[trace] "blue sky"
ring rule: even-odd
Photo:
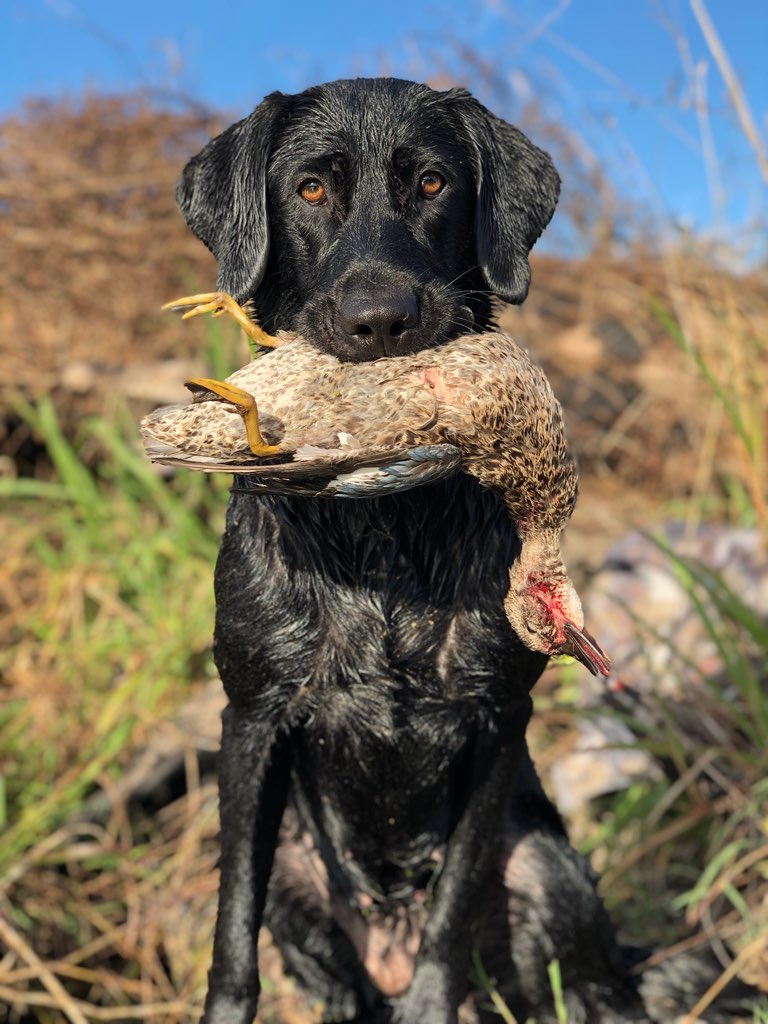
[[[719,73],[687,0],[433,0],[354,3],[349,0],[211,3],[206,0],[139,0],[115,4],[99,0],[3,0],[0,10],[0,115],[18,110],[24,97],[68,95],[76,99],[84,91],[118,91],[143,86],[159,94],[183,93],[239,117],[271,90],[295,91],[316,82],[349,75],[391,73],[402,77],[427,78],[444,68],[454,79],[471,85],[474,74],[459,50],[474,51],[499,80],[512,83],[517,95],[542,97],[546,111],[569,129],[608,172],[620,193],[643,198],[650,211],[702,230],[723,229],[764,215],[766,194],[755,159],[736,121]],[[768,0],[705,0],[707,9],[746,93],[764,148],[768,148]],[[714,158],[703,158],[701,126],[691,103],[690,68],[706,93]],[[682,56],[674,35],[689,53]]]

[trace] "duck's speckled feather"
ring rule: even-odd
[[[403,357],[345,365],[301,339],[293,339],[231,374],[227,381],[255,396],[263,436],[289,458],[257,459],[248,448],[242,421],[235,408],[208,394],[197,395],[191,404],[157,410],[141,423],[146,450],[153,460],[208,471],[247,473],[262,480],[261,489],[270,489],[271,480],[298,494],[302,478],[313,482],[373,467],[401,466],[405,452],[431,445],[453,445],[460,451],[463,469],[500,494],[522,533],[528,524],[559,530],[572,513],[577,489],[575,465],[567,447],[561,411],[543,372],[514,340],[498,332],[461,337],[442,346]],[[392,490],[425,482],[429,470],[444,474],[453,468],[446,448],[445,458],[428,463],[405,460],[405,471],[387,481]],[[408,468],[420,474],[415,480],[408,477]]]

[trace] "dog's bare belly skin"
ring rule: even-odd
[[[425,916],[428,910],[429,892],[425,890],[412,889],[404,902],[386,910],[366,892],[330,890],[328,870],[309,831],[301,828],[295,809],[289,808],[276,853],[274,872],[281,886],[293,888],[302,885],[312,890],[311,900],[322,907],[326,917],[332,917],[350,941],[371,982],[379,992],[386,996],[399,995],[407,989],[411,981]],[[430,864],[430,883],[443,854],[436,850]]]

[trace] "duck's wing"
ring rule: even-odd
[[[437,482],[457,473],[461,467],[461,457],[457,447],[447,444],[406,447],[365,447],[349,449],[300,449],[291,461],[269,461],[218,459],[197,455],[180,457],[176,454],[155,454],[152,460],[162,464],[207,472],[230,473],[237,477],[234,490],[251,493],[312,496],[363,498],[378,497]]]

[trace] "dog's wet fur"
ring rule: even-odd
[[[556,1021],[547,965],[559,960],[570,1024],[670,1021],[691,1007],[719,971],[698,958],[678,957],[646,971],[634,969],[640,955],[619,947],[585,861],[575,853],[533,770],[525,740],[531,690],[546,661],[520,644],[502,612],[508,567],[520,546],[512,525],[494,496],[463,475],[443,483],[379,500],[331,501],[232,494],[216,575],[215,657],[227,695],[221,754],[221,886],[206,1024],[247,1024],[259,998],[255,939],[264,918],[292,971],[328,1020],[402,1021],[408,1024],[448,1024],[457,1014],[496,1017],[469,979],[473,948],[517,1020]],[[522,303],[530,281],[528,253],[554,212],[560,182],[548,156],[460,88],[444,92],[390,78],[333,82],[294,96],[273,94],[189,161],[177,193],[186,221],[218,259],[218,287],[251,306],[267,331],[295,330],[344,360],[369,360],[413,352],[491,325],[493,299]],[[704,1016],[709,1021],[734,1021],[740,992],[734,994]]]

